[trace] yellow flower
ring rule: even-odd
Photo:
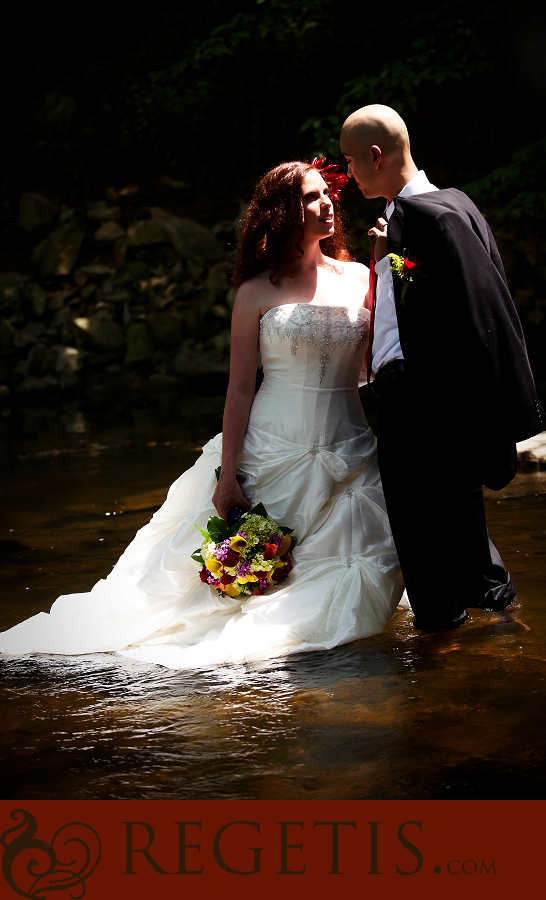
[[[223,567],[221,561],[220,561],[213,557],[212,557],[207,560],[205,564],[207,568],[210,572],[215,574],[221,571]]]
[[[249,572],[245,575],[236,577],[239,584],[244,584],[250,582],[257,582],[258,580],[256,576]]]
[[[223,592],[229,596],[233,597],[237,597],[240,595],[241,591],[237,588],[235,584],[230,584],[226,585],[222,585]]]
[[[242,536],[236,535],[230,539],[230,547],[237,552],[240,552],[248,547],[248,543]]]
[[[283,537],[282,542],[277,552],[276,556],[283,556],[289,549],[291,545],[292,540],[290,534],[285,534]]]

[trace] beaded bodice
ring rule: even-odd
[[[260,322],[260,350],[265,377],[252,406],[249,425],[293,442],[319,446],[350,438],[366,425],[358,393],[358,380],[367,348],[369,333],[369,311],[359,306],[320,306],[312,304],[296,303],[275,307],[266,312]]]
[[[369,312],[360,306],[356,308],[295,303],[275,307],[267,311],[260,321],[260,346],[265,373],[267,369],[267,361],[271,354],[282,354],[282,349],[277,345],[285,341],[289,344],[291,356],[296,357],[299,349],[306,348],[305,361],[306,369],[316,357],[318,384],[322,384],[328,368],[334,356],[350,355],[347,359],[358,364],[358,370],[365,352],[369,330]]]

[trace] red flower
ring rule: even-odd
[[[349,180],[347,175],[339,171],[339,166],[336,164],[325,165],[326,157],[313,159],[311,164],[319,171],[323,178],[330,188],[330,194],[333,200],[339,200],[341,191],[347,184]]]
[[[264,547],[263,556],[264,560],[269,560],[273,558],[276,554],[278,549],[277,545],[273,543],[264,543]]]
[[[272,575],[272,579],[274,582],[278,582],[284,578],[286,574],[284,567],[282,568],[276,568]]]
[[[230,584],[231,584],[236,580],[236,576],[231,576],[226,573],[223,573],[221,577],[221,584],[225,585]]]
[[[252,590],[252,594],[255,595],[260,595],[264,592],[259,588],[257,587]]]
[[[210,574],[209,570],[204,565],[200,573],[200,578],[202,582],[207,583],[207,580]]]
[[[268,572],[259,570],[261,571],[255,571],[253,574],[259,579],[264,579],[268,577]]]
[[[223,562],[225,566],[233,567],[236,566],[240,559],[240,554],[232,549],[228,551],[228,552]]]
[[[421,265],[421,260],[411,260],[407,257],[404,261],[404,265],[403,272],[405,276],[408,276],[414,274],[414,270]]]

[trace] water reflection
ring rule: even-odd
[[[459,631],[432,637],[412,631],[408,612],[398,609],[385,634],[331,651],[305,654],[272,661],[188,672],[167,670],[104,653],[70,658],[42,656],[0,661],[1,797],[22,799],[41,798],[414,798],[515,799],[544,797],[546,641],[542,600],[545,586],[546,478],[540,474],[519,476],[503,493],[487,495],[490,531],[518,585],[520,608],[507,614],[478,614]],[[63,590],[87,590],[116,560],[121,550],[164,498],[167,485],[192,462],[221,412],[221,401],[208,400],[184,418],[164,420],[155,410],[132,411],[113,422],[66,409],[60,419],[37,419],[18,430],[8,448],[8,477],[2,486],[4,586],[0,628],[49,606]]]

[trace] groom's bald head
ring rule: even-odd
[[[341,151],[347,158],[349,165],[348,173],[355,179],[364,196],[368,198],[382,196],[390,200],[417,171],[411,156],[408,132],[404,121],[396,111],[384,105],[372,104],[361,108],[350,115],[343,125],[340,137]]]
[[[366,150],[373,145],[377,145],[387,154],[402,152],[406,147],[409,151],[409,136],[405,123],[398,113],[389,107],[378,104],[373,104],[361,108],[350,115],[346,120],[342,128],[341,135],[342,146],[345,140],[358,144]]]

